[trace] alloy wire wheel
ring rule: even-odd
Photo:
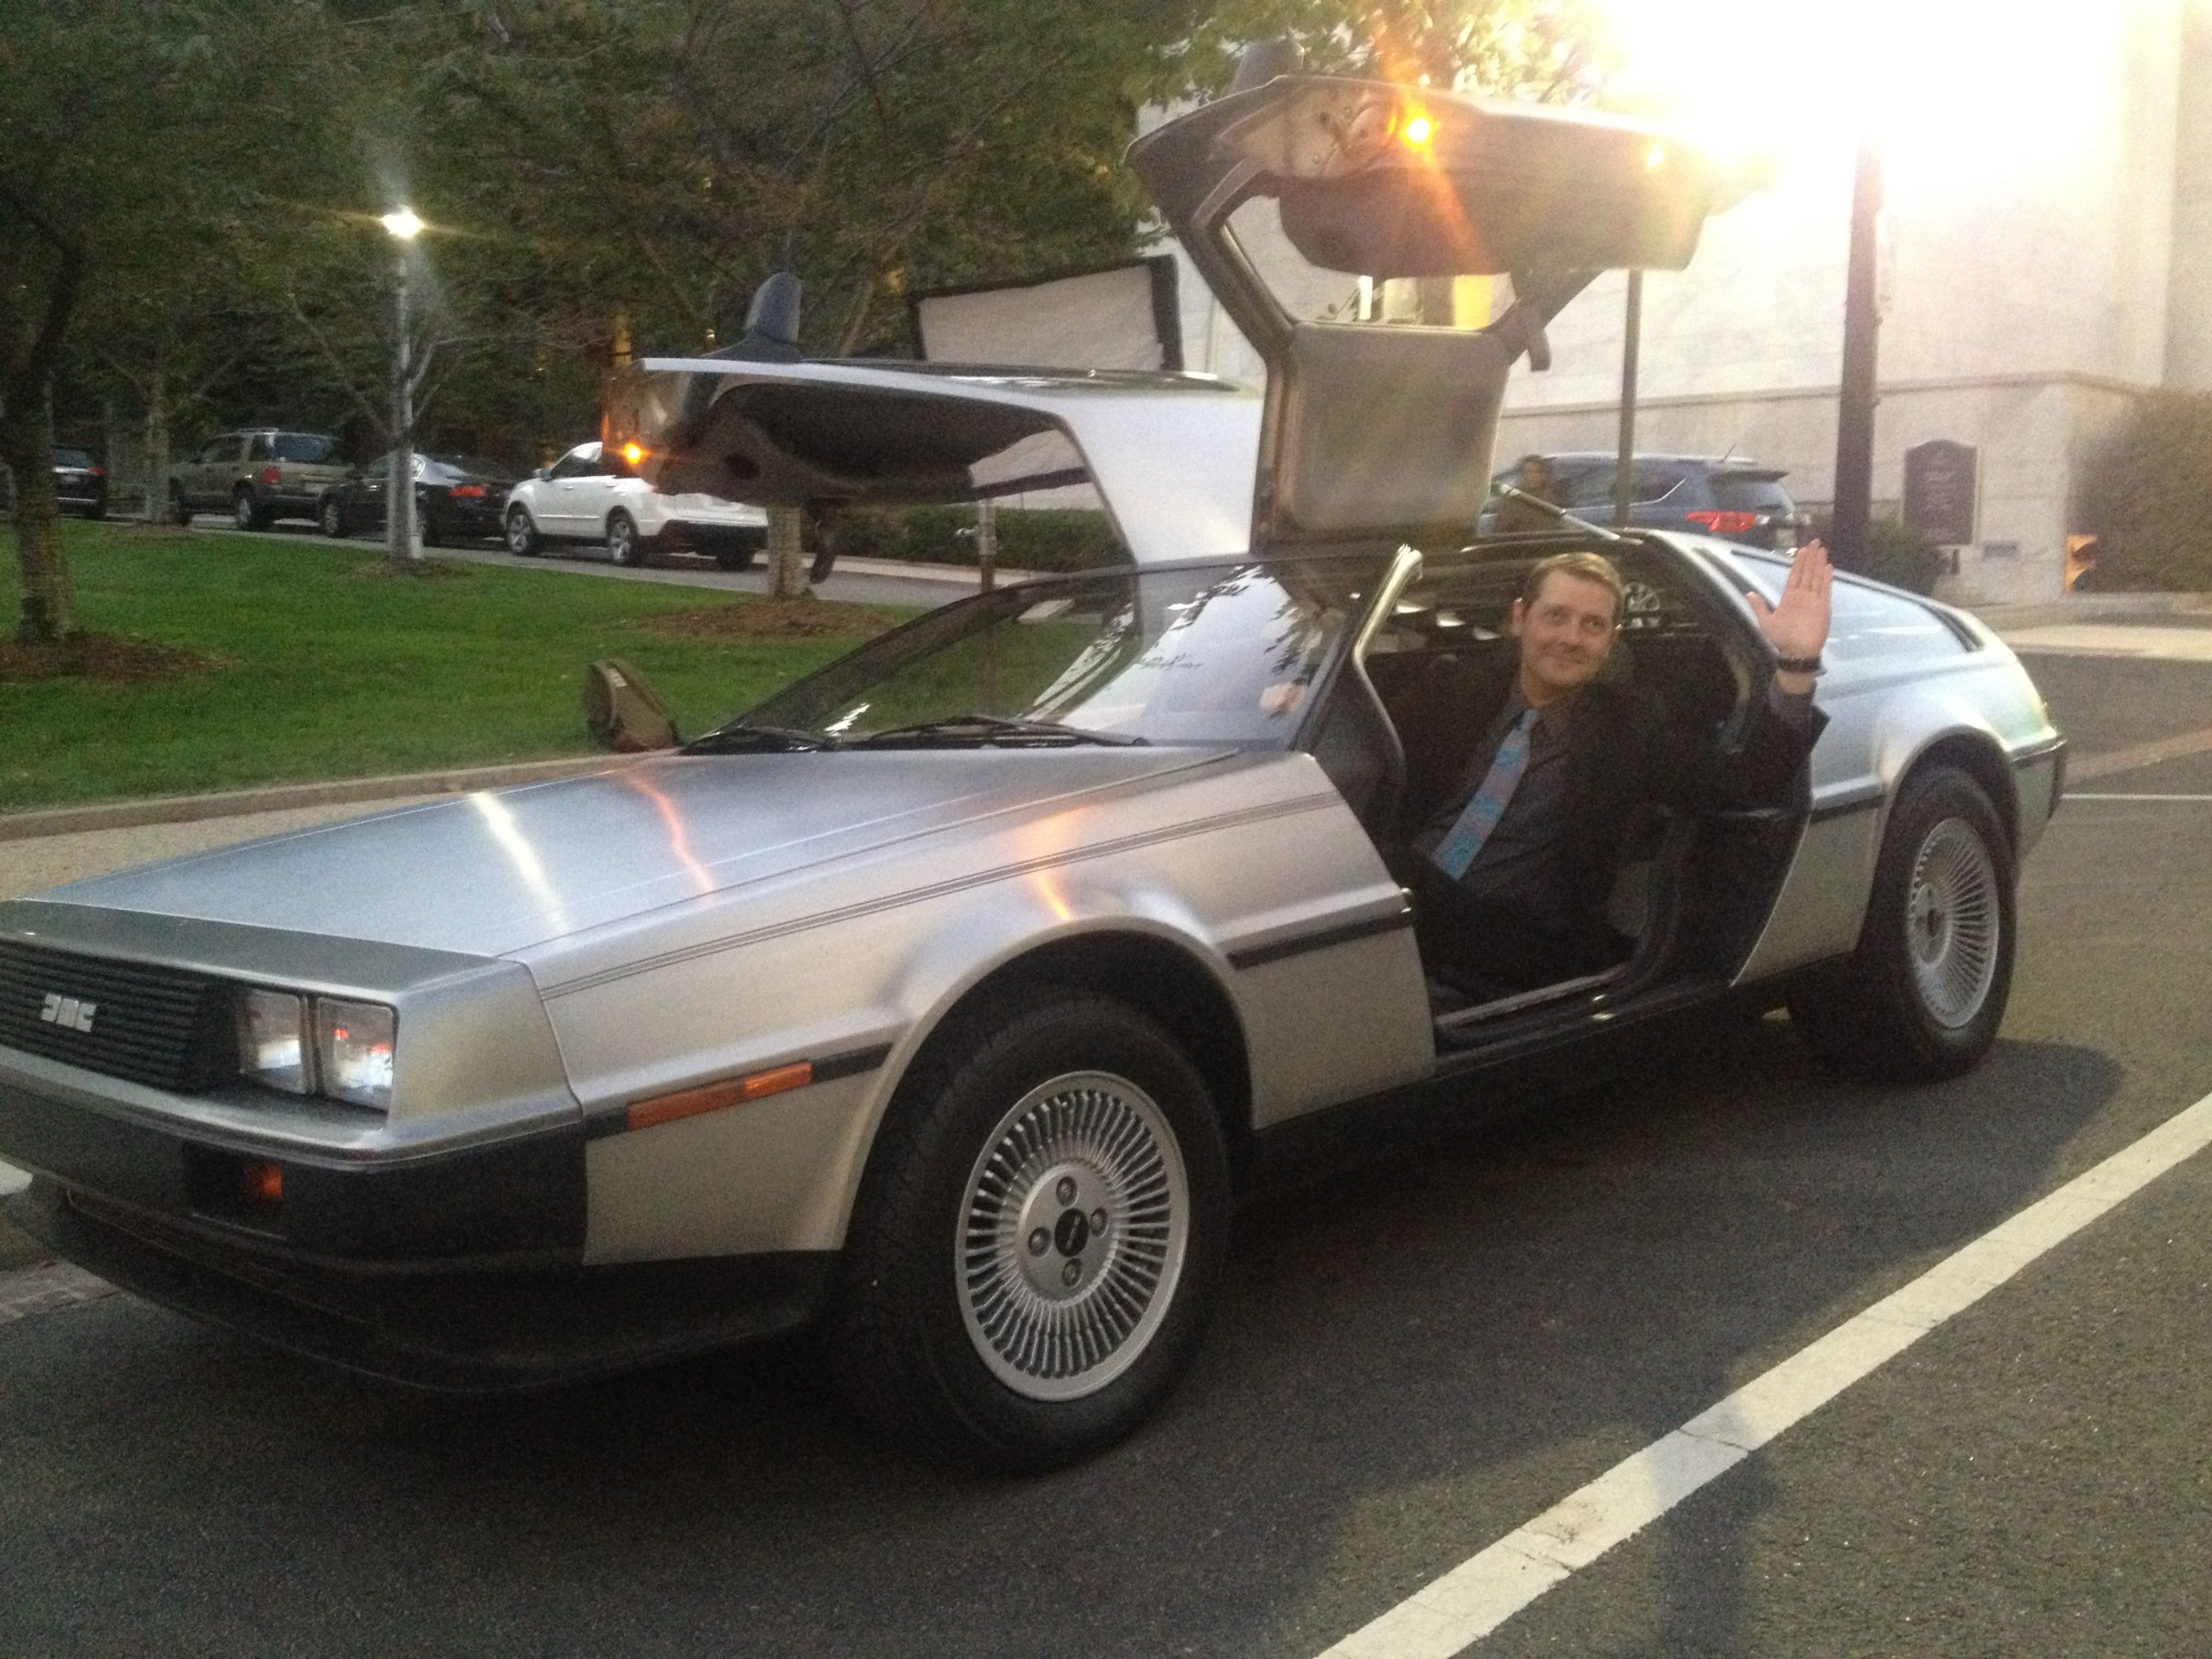
[[[343,506],[335,496],[327,496],[321,501],[319,516],[320,531],[325,536],[334,538],[344,537],[346,527]]]
[[[261,527],[261,520],[250,492],[243,488],[234,493],[233,501],[234,520],[236,528],[241,531],[252,531]]]
[[[1997,878],[1986,847],[1966,823],[1946,818],[1920,844],[1907,900],[1906,934],[1914,977],[1928,1014],[1948,1029],[1963,1028],[1980,1011],[1996,976],[1998,923]]]
[[[1802,975],[1786,998],[1794,1027],[1819,1060],[1844,1074],[1881,1080],[1926,1081],[1954,1076],[1977,1063],[1994,1044],[2008,1000],[2014,951],[2014,860],[2011,841],[1987,793],[1972,775],[1937,763],[1916,769],[1899,791],[1878,857],[1870,901],[1857,945],[1849,957]]]
[[[1038,1401],[1076,1399],[1109,1385],[1143,1353],[1172,1302],[1189,1235],[1188,1185],[1180,1147],[1157,1104],[1136,1085],[1102,1072],[1056,1076],[1029,1092],[1006,1115],[970,1172],[955,1251],[964,1324],[988,1369],[1014,1392]]]
[[[1129,1433],[1158,1407],[1197,1351],[1227,1253],[1232,1197],[1226,1139],[1206,1077],[1159,1022],[1115,996],[1077,985],[1031,982],[981,994],[945,1020],[907,1073],[876,1136],[845,1242],[823,1336],[839,1382],[856,1411],[919,1453],[1023,1472],[1054,1468],[1098,1451]]]

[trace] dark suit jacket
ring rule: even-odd
[[[1569,854],[1577,914],[1589,930],[1603,929],[1603,909],[1620,870],[1626,833],[1638,805],[1658,803],[1687,811],[1786,805],[1796,777],[1826,719],[1814,707],[1802,727],[1777,710],[1766,693],[1759,696],[1738,744],[1723,754],[1710,738],[1670,721],[1662,700],[1648,690],[1599,680],[1578,693],[1568,721],[1565,741],[1572,841]],[[1468,684],[1424,688],[1430,699],[1449,695],[1455,708],[1433,710],[1419,763],[1409,741],[1406,830],[1409,835],[1448,807],[1456,810],[1474,749],[1495,723],[1518,676],[1518,653],[1509,653]]]

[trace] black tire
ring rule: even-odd
[[[262,531],[267,528],[270,520],[265,511],[257,505],[250,489],[241,486],[233,493],[232,507],[234,527],[240,531]]]
[[[1843,1074],[1881,1081],[1934,1080],[1957,1075],[1978,1063],[1994,1043],[2006,1006],[2014,959],[2015,860],[2001,821],[1981,787],[1969,775],[1947,766],[1931,766],[1909,776],[1893,810],[1876,868],[1869,908],[1856,951],[1840,963],[1809,976],[1788,998],[1793,1025],[1817,1058]]]
[[[726,572],[741,572],[754,568],[757,563],[761,550],[756,546],[718,550],[714,556],[718,568]]]
[[[640,566],[647,562],[647,543],[641,535],[634,520],[620,508],[610,513],[606,525],[605,541],[609,557],[615,565],[628,567]]]
[[[859,1413],[915,1450],[1017,1472],[1054,1468],[1100,1450],[1137,1428],[1167,1394],[1200,1345],[1227,1248],[1231,1194],[1221,1127],[1202,1077],[1158,1024],[1122,1002],[1079,988],[1046,986],[990,1000],[939,1035],[904,1082],[876,1141],[859,1196],[824,1334],[832,1368]],[[1079,1326],[1097,1345],[1081,1365],[1047,1333]]]
[[[181,527],[190,527],[193,518],[192,511],[187,502],[180,484],[172,482],[169,487],[169,518],[171,522]]]
[[[541,550],[543,541],[526,507],[518,503],[508,509],[505,520],[505,544],[507,551],[517,556],[533,556]]]
[[[343,502],[335,495],[326,495],[319,504],[318,523],[321,534],[332,538],[344,538],[349,532],[349,526]]]
[[[90,521],[103,521],[107,516],[106,504],[103,501],[94,504],[87,510],[84,516]]]

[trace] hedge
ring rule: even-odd
[[[2075,515],[2082,531],[2098,537],[2095,588],[2200,592],[2212,589],[2212,396],[2171,392],[2150,392],[2093,453],[2078,490]]]
[[[1948,571],[1948,558],[1942,550],[1920,533],[1893,520],[1875,519],[1869,522],[1865,563],[1855,573],[1923,595],[1931,595],[1938,579]],[[1813,533],[1832,546],[1832,518],[1826,514],[1815,516]]]

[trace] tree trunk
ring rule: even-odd
[[[795,507],[771,507],[768,509],[767,556],[772,577],[771,596],[781,599],[799,597],[806,592],[805,579],[806,562],[803,551],[803,513]]]
[[[52,643],[72,631],[70,579],[60,535],[58,507],[52,470],[52,437],[48,399],[42,393],[14,400],[0,422],[0,446],[14,485],[14,516],[19,573],[20,611],[16,637],[27,643]]]
[[[169,467],[169,431],[167,403],[167,368],[165,357],[156,357],[147,383],[146,434],[143,496],[141,517],[149,525],[163,521],[167,513],[167,478]]]

